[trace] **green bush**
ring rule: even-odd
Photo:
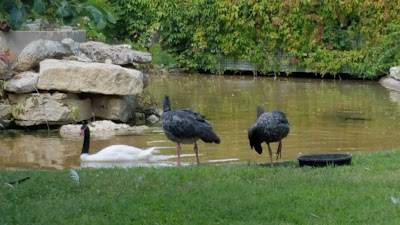
[[[17,30],[30,19],[32,20],[40,18],[48,21],[53,24],[62,25],[68,25],[88,30],[88,37],[102,37],[98,32],[111,25],[116,23],[116,19],[112,13],[113,9],[112,7],[108,5],[107,1],[93,0],[72,0],[70,1],[62,0],[3,0],[0,6],[0,19],[9,19],[11,23],[12,29]]]
[[[305,68],[311,72],[336,74],[342,71],[347,71],[357,76],[373,78],[382,73],[387,73],[390,66],[397,62],[399,52],[387,48],[396,45],[398,30],[394,29],[398,20],[400,5],[393,1],[356,0],[352,1],[322,1],[304,0],[270,1],[265,0],[257,1],[244,0],[234,1],[189,0],[184,2],[176,0],[167,1],[153,0],[130,1],[126,0],[114,0],[112,5],[118,8],[119,18],[116,28],[116,38],[120,40],[128,40],[141,49],[149,49],[155,42],[179,60],[178,65],[184,68],[202,69],[214,72],[220,72],[221,57],[250,61],[259,71],[266,72],[275,70],[285,65],[288,71],[298,67]],[[280,58],[280,55],[288,56]]]
[[[173,68],[177,66],[177,59],[167,52],[163,51],[160,44],[154,44],[149,50],[152,55],[152,64],[157,65],[163,65],[169,68]]]

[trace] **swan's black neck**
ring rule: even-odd
[[[88,126],[87,125],[83,125],[80,129],[84,131],[84,138],[81,154],[89,154],[90,137],[90,130]]]

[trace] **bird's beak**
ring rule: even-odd
[[[80,134],[81,137],[84,133],[84,130],[81,129],[79,134]]]

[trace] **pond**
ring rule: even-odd
[[[262,106],[267,111],[278,109],[285,112],[291,126],[291,131],[283,141],[282,158],[277,161],[294,160],[299,154],[318,153],[363,153],[389,150],[400,147],[398,140],[400,133],[400,103],[398,93],[385,88],[375,81],[316,79],[311,78],[271,77],[195,75],[170,75],[166,76],[152,76],[150,84],[146,89],[162,107],[162,99],[165,94],[170,95],[172,109],[191,108],[205,115],[221,139],[221,144],[207,144],[201,141],[198,142],[201,163],[268,163],[267,145],[263,143],[264,153],[260,155],[250,148],[246,130],[256,121],[256,106]],[[6,134],[3,130],[0,134],[0,169],[27,168],[51,168],[55,169],[76,168],[82,166],[79,157],[83,138],[61,138],[56,131],[49,135],[36,132]],[[143,148],[160,147],[160,156],[164,156],[162,163],[171,166],[175,161],[176,145],[167,139],[163,133],[160,124],[151,125],[152,133],[144,136],[119,136],[105,139],[92,138],[90,147],[92,152],[114,144],[124,144]],[[193,152],[193,145],[182,145],[182,154],[187,154],[180,160],[188,164],[196,162]],[[272,143],[271,148],[276,151],[277,143]]]

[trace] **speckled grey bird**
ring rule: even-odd
[[[284,112],[277,110],[270,112],[264,112],[263,108],[259,106],[257,109],[257,116],[258,118],[255,124],[250,127],[248,131],[248,136],[250,143],[251,149],[255,149],[260,155],[262,152],[262,142],[266,142],[268,146],[270,160],[271,166],[273,166],[272,151],[270,145],[271,142],[279,142],[278,147],[276,154],[276,158],[281,157],[282,143],[282,139],[288,135],[290,131],[289,123]]]
[[[220,143],[220,139],[217,135],[212,129],[211,124],[206,120],[204,116],[197,112],[190,109],[183,109],[172,111],[171,108],[169,97],[165,95],[163,102],[163,113],[161,119],[164,132],[168,139],[176,143],[177,143],[177,166],[181,166],[180,160],[180,156],[181,148],[180,144],[194,144],[194,151],[196,155],[197,160],[197,164],[200,164],[198,153],[197,141],[200,139],[207,143]]]

